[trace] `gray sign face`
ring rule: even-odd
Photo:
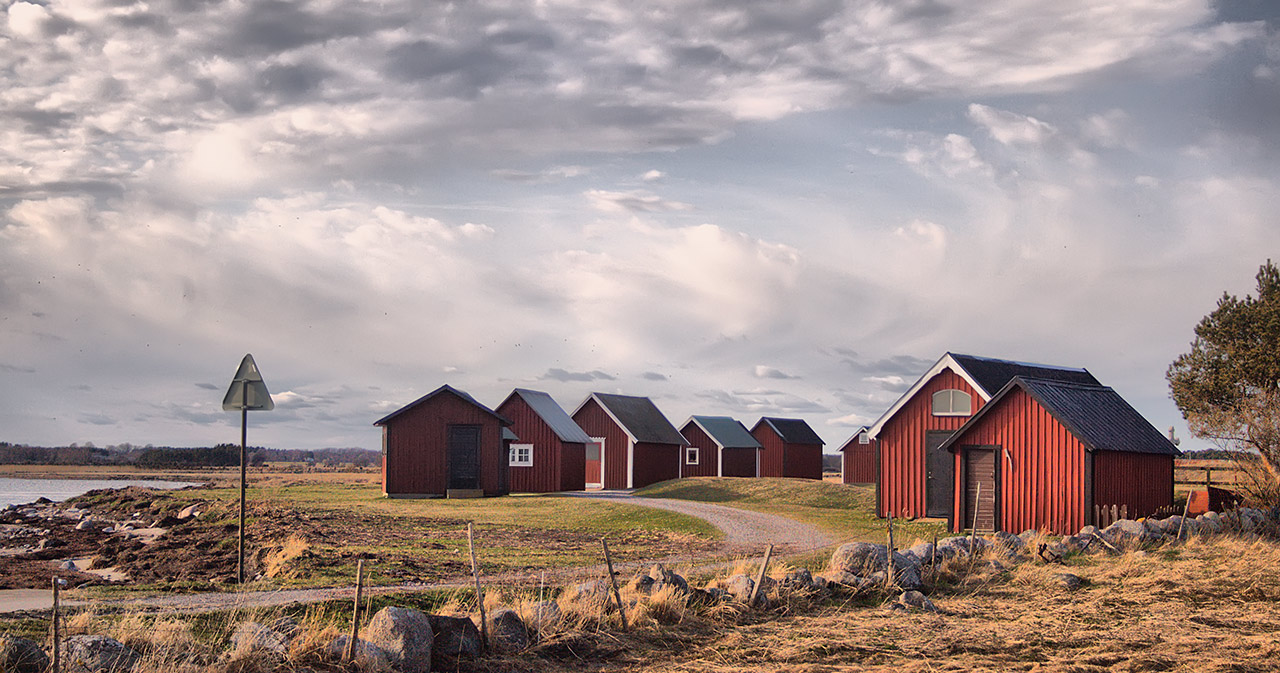
[[[274,410],[274,403],[251,354],[246,354],[237,371],[224,398],[222,405],[223,409],[228,411],[251,410]]]

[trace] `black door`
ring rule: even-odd
[[[448,489],[480,489],[479,455],[480,441],[480,426],[464,425],[450,425],[448,430],[449,479]]]
[[[954,455],[949,451],[938,449],[951,435],[953,431],[927,431],[926,436],[927,502],[927,515],[931,517],[946,518],[950,516],[953,509],[954,479]]]

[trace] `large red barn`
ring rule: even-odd
[[[1123,506],[1131,518],[1144,517],[1172,504],[1174,461],[1180,451],[1112,389],[1102,386],[1015,377],[940,448],[954,453],[955,474],[952,531],[967,529],[1017,531],[1042,528],[1058,534],[1071,534],[1094,521],[1094,506]]]
[[[497,408],[498,413],[512,420],[512,429],[518,437],[509,447],[510,485],[512,492],[542,492],[577,491],[585,489],[585,447],[593,441],[550,395],[544,392],[517,388]]]
[[[797,419],[762,417],[750,432],[763,446],[760,475],[764,477],[789,477],[822,480],[822,449],[824,442],[803,419]]]
[[[382,461],[383,493],[389,497],[476,497],[482,495],[502,495],[508,492],[508,458],[504,442],[504,431],[512,421],[479,403],[467,393],[445,385],[375,422],[383,431]]]
[[[688,443],[649,398],[592,392],[572,414],[572,418],[593,440],[587,447],[585,463],[585,477],[587,488],[622,489],[636,488],[679,477],[682,448]]]
[[[758,477],[760,472],[760,455],[762,447],[740,421],[726,416],[702,416],[694,415],[683,425],[680,432],[689,441],[681,468],[681,477],[709,476],[742,477]]]
[[[870,427],[869,437],[876,445],[877,465],[877,515],[949,518],[953,511],[954,458],[950,453],[941,449],[942,444],[1005,385],[1015,376],[1097,385],[1098,381],[1085,369],[1018,362],[950,353],[946,353]]]
[[[874,483],[876,479],[876,461],[875,442],[869,438],[869,430],[865,425],[857,429],[853,434],[839,449],[841,456],[841,481],[845,484],[853,484]]]

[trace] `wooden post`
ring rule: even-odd
[[[479,609],[481,620],[481,626],[482,646],[487,651],[489,647],[487,629],[487,619],[482,588],[480,583],[474,546],[473,529],[473,522],[469,522],[467,528],[467,534],[471,565],[475,588],[476,598]]]
[[[622,631],[627,631],[627,620],[625,610],[615,576],[608,546],[606,538],[600,538],[602,546],[613,594],[621,617],[622,627]]]
[[[52,633],[53,641],[52,652],[51,673],[59,673],[60,667],[60,643],[61,637],[59,621],[60,621],[60,615],[59,580],[55,575],[52,579]]]
[[[1180,520],[1177,536],[1178,540],[1182,538],[1182,533],[1186,518],[1189,511],[1189,507],[1191,498],[1191,493],[1189,492],[1186,499],[1182,516]]]
[[[893,526],[893,516],[887,517],[887,572],[885,584],[886,589],[890,588],[894,585],[896,577],[895,578],[894,556],[895,546]]]
[[[761,586],[765,577],[773,549],[773,545],[771,544],[767,547],[765,556],[755,582],[749,595],[748,600],[748,606],[754,606],[756,599],[759,594]]]
[[[363,581],[363,559],[359,559],[357,567],[356,588],[354,600],[353,617],[350,639],[345,652],[345,661],[352,661],[355,659],[358,639],[360,611],[362,595]]]
[[[931,576],[936,574],[936,552],[938,537],[937,531],[935,529],[933,536],[933,545],[931,549],[930,570]]]

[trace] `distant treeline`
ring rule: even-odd
[[[126,443],[99,448],[92,443],[55,447],[44,447],[0,442],[0,464],[77,465],[133,465],[141,467],[219,467],[239,464],[239,444],[221,444],[211,447],[157,447],[152,445],[138,446]],[[269,462],[290,462],[329,465],[349,464],[362,467],[372,464],[379,458],[378,452],[360,448],[327,448],[312,450],[247,447],[250,464],[259,465]]]
[[[1259,459],[1259,454],[1217,449],[1203,449],[1183,452],[1181,458],[1186,459],[1215,460],[1243,460],[1250,461]]]

